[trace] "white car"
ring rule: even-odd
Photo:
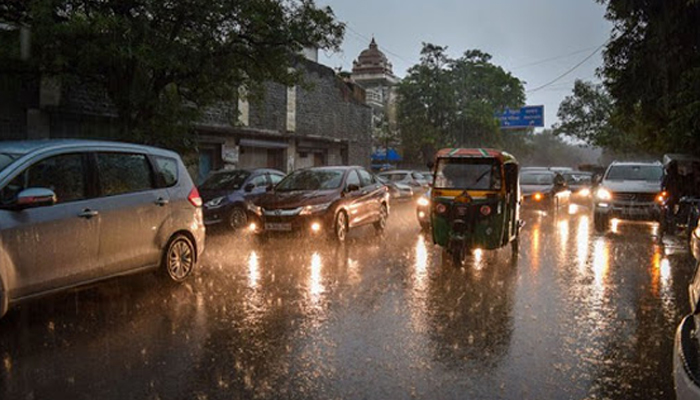
[[[606,231],[612,218],[658,221],[660,216],[660,207],[659,198],[664,171],[661,162],[613,162],[608,168],[594,196],[595,209],[594,216],[594,224],[597,231]]]

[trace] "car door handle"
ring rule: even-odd
[[[155,202],[156,205],[160,206],[164,206],[168,204],[170,202],[166,199],[162,198],[158,198]]]
[[[99,213],[99,212],[94,210],[86,209],[85,209],[80,213],[77,215],[82,218],[90,219],[100,214]]]

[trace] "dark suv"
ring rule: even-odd
[[[157,268],[169,280],[182,281],[192,272],[204,248],[205,231],[199,194],[179,156],[173,152],[155,148],[121,143],[72,140],[47,140],[43,141],[0,142],[0,315],[5,313],[9,305],[22,300],[113,277]]]

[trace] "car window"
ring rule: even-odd
[[[178,178],[178,163],[176,159],[168,157],[156,156],[154,159],[158,176],[160,180],[160,184],[164,187],[171,187],[177,184]]]
[[[276,174],[269,174],[269,177],[272,184],[275,185],[281,181],[284,177],[284,175]]]
[[[387,179],[393,182],[403,181],[407,178],[407,174],[405,173],[390,173],[386,174],[382,174],[381,176],[386,179]]]
[[[360,179],[356,171],[354,170],[353,170],[349,172],[346,182],[346,187],[347,187],[352,184],[356,185],[359,187],[363,186],[362,185]]]
[[[424,180],[425,178],[422,174],[415,172],[413,172],[412,175],[413,178],[419,180]]]
[[[87,196],[85,174],[84,154],[75,153],[56,156],[45,159],[33,165],[18,175],[0,191],[0,204],[7,205],[13,203],[18,193],[27,188],[46,188],[52,190],[56,195],[57,203],[62,203],[85,199]]]
[[[520,183],[523,185],[550,185],[554,183],[554,174],[524,173],[526,174],[521,174],[520,179]]]
[[[145,155],[141,154],[119,153],[97,153],[97,161],[101,191],[102,196],[110,196],[128,193],[138,192],[151,189],[153,188],[151,172],[149,164]]]
[[[362,188],[363,187],[373,185],[375,182],[372,176],[366,170],[360,169],[356,171],[359,173]]]
[[[200,186],[201,189],[206,190],[239,190],[251,174],[249,171],[243,170],[234,170],[232,171],[219,172],[212,175],[203,182]]]
[[[663,174],[663,168],[659,165],[616,165],[611,166],[605,178],[607,180],[625,180],[648,181],[661,181]]]
[[[256,187],[257,187],[267,186],[267,180],[264,174],[261,174],[251,179],[249,183],[251,183]]]

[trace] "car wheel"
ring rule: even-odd
[[[196,264],[196,250],[192,241],[186,236],[182,234],[178,234],[172,238],[168,245],[164,254],[163,262],[163,266],[167,276],[173,281],[180,282],[187,278],[190,275]]]
[[[609,217],[600,213],[594,213],[594,226],[597,232],[603,232],[607,231],[609,223]]]
[[[333,238],[338,242],[344,242],[346,239],[348,231],[348,221],[347,214],[343,211],[339,211],[336,216],[335,220],[334,229],[334,234]]]
[[[246,212],[243,208],[239,207],[234,207],[231,211],[229,215],[229,225],[232,230],[237,231],[243,229],[247,226],[248,222],[248,217]]]
[[[378,221],[374,223],[374,227],[377,233],[380,234],[384,232],[386,227],[388,216],[388,210],[386,204],[382,204],[380,210],[379,217]]]

